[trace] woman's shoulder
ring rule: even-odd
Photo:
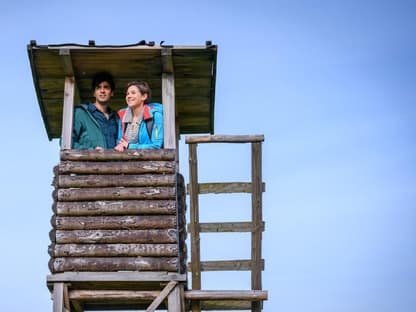
[[[149,110],[154,111],[163,111],[163,105],[161,103],[155,102],[151,102],[153,103],[148,103],[147,105],[149,109]]]

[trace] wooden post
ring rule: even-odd
[[[64,310],[64,283],[54,283],[53,292],[53,312],[63,312]]]
[[[176,286],[177,285],[177,281],[170,281],[160,293],[158,297],[153,300],[153,301],[146,310],[146,312],[154,312],[158,307],[166,298]],[[176,312],[176,310],[172,310],[175,312]],[[169,311],[170,312],[170,308]]]
[[[262,290],[262,284],[261,274],[262,270],[261,252],[262,230],[262,188],[261,155],[261,142],[252,143],[252,195],[252,215],[253,229],[251,237],[251,243],[252,247],[251,254],[251,260],[252,264],[251,273],[251,285],[253,290]],[[261,312],[261,302],[255,300],[252,304],[252,312]]]
[[[72,138],[73,118],[74,102],[75,86],[75,82],[73,77],[69,77],[65,77],[64,96],[63,118],[62,121],[62,142],[61,149],[65,150],[66,149],[71,149],[72,145]]]
[[[191,243],[191,259],[192,281],[192,290],[201,290],[201,278],[200,274],[201,270],[200,265],[200,246],[199,223],[199,213],[198,190],[197,155],[197,144],[189,144],[189,165],[190,181],[189,185],[190,189],[190,221]],[[192,312],[200,312],[200,304],[197,300],[192,303]]]
[[[175,114],[175,90],[173,69],[172,54],[171,49],[163,49],[161,53],[162,53],[162,63],[163,67],[162,78],[162,100],[164,111],[164,148],[169,148],[176,149],[176,137]]]
[[[184,304],[183,289],[183,285],[179,284],[172,290],[168,296],[168,312],[184,312]]]

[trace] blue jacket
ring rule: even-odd
[[[149,148],[158,149],[163,147],[164,138],[163,131],[164,133],[163,118],[163,108],[162,104],[158,103],[149,103],[144,105],[143,112],[143,120],[140,124],[138,136],[138,143],[132,143],[128,145],[128,149],[134,149]],[[120,118],[118,122],[119,127],[118,132],[118,143],[121,140],[125,132],[126,127],[126,123],[122,121],[124,121],[124,116],[129,107],[119,110],[118,114]],[[153,124],[150,137],[147,127],[147,122],[152,122]]]

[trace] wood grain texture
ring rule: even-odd
[[[51,244],[48,249],[49,254],[53,257],[102,257],[125,256],[178,256],[178,244],[136,244],[130,243],[132,244]]]
[[[137,214],[142,215],[171,215],[176,214],[176,204],[174,200],[170,200],[108,200],[90,201],[56,202],[51,209],[59,216],[88,216],[111,215],[133,215]]]
[[[49,262],[49,268],[51,272],[82,271],[126,271],[124,270],[133,271],[169,271],[174,272],[178,270],[178,259],[175,257],[60,257],[56,258],[51,258]]]

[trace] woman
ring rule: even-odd
[[[126,149],[153,148],[162,148],[163,144],[163,106],[159,103],[148,103],[151,96],[151,91],[149,86],[146,82],[134,81],[127,84],[126,99],[128,107],[120,110],[118,114],[120,118],[119,120],[118,143],[115,149],[120,152]]]

